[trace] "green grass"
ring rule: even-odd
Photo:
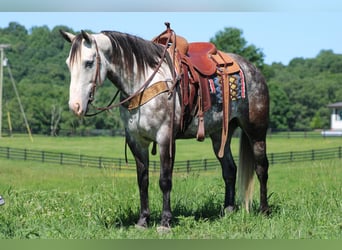
[[[138,239],[145,238],[178,239],[219,239],[223,238],[234,239],[248,238],[259,239],[342,239],[342,185],[342,163],[341,159],[271,166],[269,173],[269,201],[273,211],[269,218],[258,214],[256,209],[259,203],[257,182],[252,212],[248,214],[241,209],[234,213],[225,215],[221,212],[224,196],[224,184],[219,170],[207,172],[174,175],[174,184],[171,198],[174,218],[172,231],[166,235],[157,232],[162,204],[158,181],[158,174],[150,174],[150,192],[151,226],[146,230],[137,230],[134,225],[138,218],[139,206],[138,190],[134,171],[128,172],[119,172],[112,169],[101,169],[67,166],[0,159],[0,194],[5,198],[6,204],[0,207],[0,238],[7,239],[41,238],[48,239]],[[35,137],[32,144],[27,137],[17,137],[11,138],[1,138],[1,145],[59,152],[79,151],[83,154],[123,157],[123,139],[102,137],[90,138],[61,138]],[[274,137],[269,139],[269,150],[290,151],[339,146],[342,139],[336,138],[287,139]],[[190,156],[179,152],[177,159],[195,159],[206,154],[205,150],[211,153],[210,145],[204,149],[205,143],[210,144],[207,139],[204,143],[189,141],[179,141],[178,150],[186,148],[191,150]],[[103,145],[102,150],[98,145]]]
[[[62,167],[54,165],[39,165],[31,166],[27,163],[2,160],[0,190],[7,203],[0,208],[0,238],[28,238],[79,239],[94,238],[98,239],[113,238],[201,238],[251,238],[256,239],[261,238],[294,239],[300,238],[337,239],[342,237],[342,222],[341,218],[342,200],[341,179],[342,173],[340,160],[304,163],[297,165],[277,165],[270,170],[269,199],[273,212],[270,217],[265,217],[257,213],[256,208],[259,203],[256,192],[254,208],[249,215],[243,209],[229,215],[222,216],[223,184],[219,171],[207,173],[174,176],[174,188],[172,194],[172,202],[174,218],[173,228],[170,234],[159,234],[156,229],[159,223],[161,207],[161,194],[159,190],[157,175],[152,175],[150,183],[150,200],[152,215],[150,228],[142,231],[135,228],[139,209],[138,193],[135,175],[131,173],[116,173],[111,170],[103,170],[87,168]]]

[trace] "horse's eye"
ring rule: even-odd
[[[85,67],[88,68],[92,68],[92,67],[94,63],[94,61],[86,61],[85,63]]]

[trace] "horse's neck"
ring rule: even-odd
[[[117,86],[124,95],[129,96],[133,94],[137,91],[143,86],[146,85],[146,87],[152,85],[157,82],[162,81],[166,81],[168,82],[172,80],[172,75],[169,66],[164,62],[158,70],[154,69],[149,67],[146,68],[144,73],[139,76],[136,71],[136,66],[132,76],[128,75],[126,70],[124,69],[113,66],[111,72],[108,72],[108,77],[113,83],[117,85]],[[154,76],[151,81],[148,82],[149,78],[154,74]]]

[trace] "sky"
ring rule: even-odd
[[[217,32],[230,27],[241,29],[244,37],[248,44],[252,44],[261,49],[265,56],[265,63],[270,64],[274,62],[279,62],[286,65],[294,58],[300,57],[305,58],[313,58],[322,50],[332,50],[337,54],[342,54],[342,32],[341,25],[342,3],[334,9],[332,5],[315,6],[316,0],[310,0],[312,8],[304,11],[305,5],[300,5],[295,8],[283,7],[276,8],[256,7],[246,11],[243,7],[236,7],[236,11],[225,10],[219,11],[163,11],[113,12],[110,7],[104,12],[81,12],[82,8],[69,9],[69,12],[51,12],[52,8],[42,9],[38,12],[33,9],[28,8],[24,11],[14,7],[8,12],[0,12],[0,28],[6,28],[10,22],[14,21],[25,26],[29,31],[32,27],[46,25],[51,29],[58,25],[65,25],[76,31],[83,29],[90,30],[96,33],[105,30],[114,30],[136,35],[149,40],[165,30],[164,22],[168,21],[176,33],[186,38],[189,42],[202,41],[209,41]],[[325,0],[326,4],[332,0]],[[39,0],[26,0],[30,2]],[[214,2],[223,0],[210,0]],[[88,1],[83,0],[83,5]],[[263,2],[272,0],[260,0]],[[286,2],[294,2],[293,0],[289,0]]]

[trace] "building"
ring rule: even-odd
[[[331,130],[327,131],[322,131],[322,135],[325,136],[342,136],[342,102],[336,102],[338,103],[329,104],[327,107],[331,109],[332,109],[331,118]]]
[[[331,118],[331,130],[341,130],[342,132],[342,102],[338,102],[336,103],[335,103],[328,105],[329,106],[327,107],[332,109]]]

